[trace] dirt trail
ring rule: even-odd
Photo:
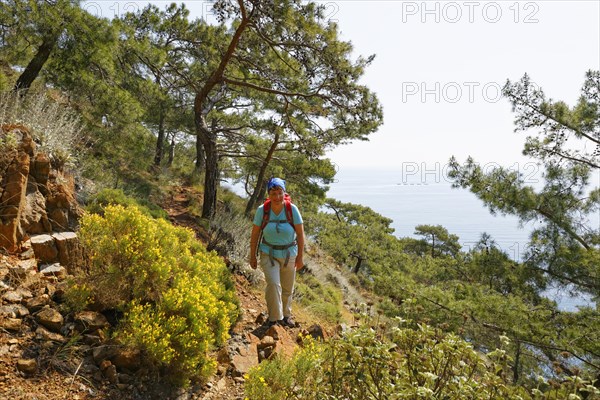
[[[207,236],[206,231],[199,226],[199,218],[190,213],[189,210],[192,198],[197,198],[201,204],[202,194],[193,190],[192,188],[188,187],[177,186],[172,188],[171,191],[170,197],[166,199],[162,205],[162,207],[167,213],[172,224],[189,228],[195,232],[197,238],[206,244],[207,240]]]

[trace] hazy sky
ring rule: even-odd
[[[495,162],[506,165],[523,160],[521,153],[524,136],[513,132],[513,116],[508,100],[499,97],[498,91],[507,79],[519,80],[526,71],[535,83],[542,87],[548,96],[574,104],[578,95],[587,69],[600,69],[600,9],[598,1],[510,1],[420,2],[392,1],[331,1],[332,18],[337,19],[344,38],[351,40],[358,54],[377,54],[363,81],[378,94],[384,108],[384,124],[369,142],[355,144],[334,151],[330,156],[342,168],[349,166],[394,166],[408,162],[420,164],[425,162],[431,170],[435,161],[444,164],[452,154],[462,160],[471,155],[480,162]]]
[[[317,2],[327,6],[327,17],[338,22],[343,39],[353,42],[357,55],[377,55],[362,81],[379,96],[384,109],[384,125],[366,142],[360,142],[339,148],[328,154],[339,168],[393,166],[409,163],[435,168],[435,162],[444,165],[452,154],[463,160],[470,155],[480,162],[508,165],[527,161],[520,155],[525,136],[513,132],[513,117],[508,100],[499,97],[499,91],[506,79],[519,80],[526,71],[535,83],[543,88],[548,96],[573,104],[577,98],[587,69],[600,69],[600,4],[599,0],[581,1],[392,1],[337,0]],[[148,2],[93,0],[84,5],[90,12],[110,17],[141,8]],[[194,16],[202,16],[210,21],[215,19],[210,12],[211,3],[206,1],[184,1]],[[170,1],[152,1],[159,6],[167,5]]]

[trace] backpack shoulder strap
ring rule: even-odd
[[[269,222],[270,216],[271,203],[270,199],[266,199],[263,205],[263,214],[261,226],[261,230],[263,230]]]
[[[287,194],[284,200],[284,205],[286,216],[287,222],[293,227],[294,227],[293,216],[292,205],[291,198]]]

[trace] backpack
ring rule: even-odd
[[[263,214],[262,221],[260,229],[260,235],[258,239],[257,252],[257,256],[260,252],[260,245],[263,241],[263,231],[266,226],[270,221],[271,200],[267,198],[263,204]],[[292,202],[291,198],[289,194],[285,193],[284,196],[284,207],[286,219],[289,224],[294,228],[292,206]],[[283,249],[295,244],[295,240],[294,242],[287,246],[271,246],[271,252],[270,256],[272,265],[273,265],[272,253],[273,247],[281,247]],[[289,251],[286,259],[285,264],[287,264],[289,257]]]

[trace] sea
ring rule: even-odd
[[[395,235],[399,237],[417,237],[414,233],[416,225],[440,225],[459,237],[459,241],[465,251],[476,244],[484,232],[492,236],[498,246],[518,262],[535,225],[531,224],[521,226],[515,216],[494,216],[473,193],[465,189],[453,189],[449,178],[444,175],[435,173],[428,175],[414,174],[394,168],[384,169],[343,169],[337,172],[335,183],[330,185],[328,196],[341,201],[364,205],[393,220],[391,225],[395,230]]]
[[[464,251],[467,251],[478,242],[484,232],[490,235],[498,247],[505,251],[514,261],[521,261],[531,233],[540,222],[530,222],[522,225],[514,215],[493,215],[476,196],[467,189],[453,188],[444,168],[403,165],[399,167],[387,168],[345,168],[338,170],[335,181],[330,186],[328,196],[343,202],[349,202],[369,207],[378,213],[393,220],[391,225],[398,237],[418,237],[415,233],[415,227],[422,224],[443,226],[452,234],[457,235]],[[593,305],[590,297],[579,295],[572,295],[572,288],[553,287],[546,290],[544,295],[557,301],[560,308],[566,311],[577,311],[578,306]],[[526,176],[532,186],[537,187],[541,186],[541,174],[532,173]]]

